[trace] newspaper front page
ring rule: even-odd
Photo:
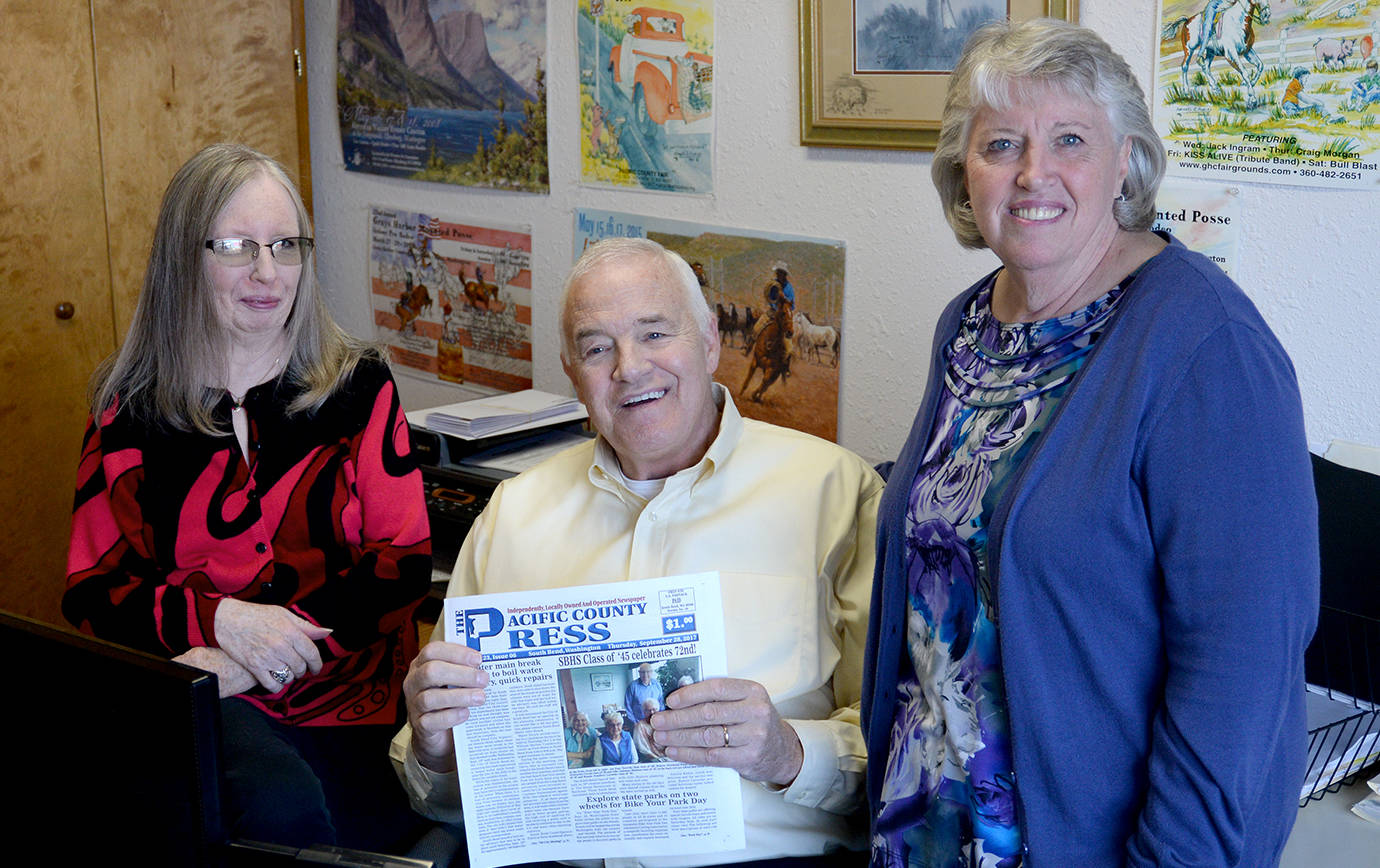
[[[640,710],[628,709],[628,697],[667,695],[683,683],[726,674],[726,662],[719,574],[711,573],[539,591],[481,595],[447,599],[444,612],[445,638],[480,650],[490,680],[485,703],[454,731],[470,864],[477,868],[536,861],[720,852],[745,847],[739,778],[733,770],[686,765],[666,759],[649,738],[649,725],[637,721]]]

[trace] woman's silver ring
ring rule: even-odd
[[[730,747],[729,732],[727,725],[721,725],[723,732],[723,747]]]
[[[289,667],[285,667],[275,670],[269,670],[269,675],[280,684],[285,684],[292,678],[292,672]]]

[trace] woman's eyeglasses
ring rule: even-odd
[[[257,259],[262,245],[250,239],[234,238],[208,240],[205,245],[221,264],[234,267],[247,265]],[[313,239],[305,237],[288,237],[276,240],[267,246],[274,260],[279,264],[291,266],[300,265],[313,248]]]

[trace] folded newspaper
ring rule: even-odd
[[[470,866],[480,868],[538,861],[722,852],[745,847],[739,777],[733,770],[693,766],[665,759],[625,708],[625,692],[647,662],[667,695],[682,683],[726,673],[723,616],[718,572],[676,577],[447,599],[443,618],[445,639],[479,649],[490,678],[485,703],[454,731]],[[575,726],[577,712],[589,720],[586,733]]]

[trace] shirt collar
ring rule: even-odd
[[[744,426],[742,418],[728,390],[722,384],[715,382],[712,386],[716,404],[720,405],[720,417],[718,433],[703,457],[694,465],[668,477],[668,481],[689,477],[691,483],[714,473],[717,468],[725,462],[741,438]],[[616,492],[625,499],[641,500],[621,483],[621,467],[612,446],[600,435],[596,438],[593,462],[589,474],[592,483]]]

